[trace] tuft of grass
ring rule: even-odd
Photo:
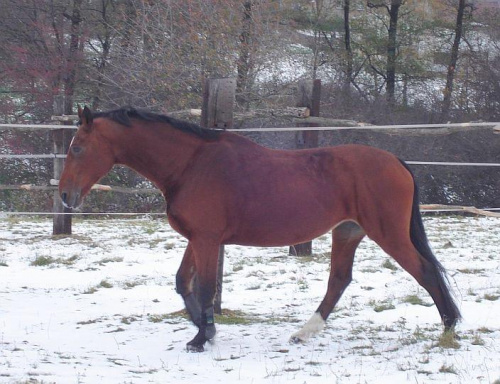
[[[368,286],[361,286],[361,289],[365,290],[370,291],[374,289],[374,287]]]
[[[474,268],[461,268],[463,269],[458,269],[459,272],[466,274],[480,274],[484,272],[485,271],[484,269]]]
[[[88,289],[83,292],[83,294],[93,294],[97,292],[98,290],[98,288],[96,287],[89,287]]]
[[[454,331],[446,331],[441,334],[441,335],[438,341],[437,346],[438,346],[445,349],[459,349],[460,345],[456,339],[456,335]]]
[[[144,232],[149,235],[152,235],[158,231],[158,227],[157,225],[153,223],[148,223],[150,224],[144,225]]]
[[[38,256],[29,264],[32,266],[47,266],[52,264],[56,262],[56,259],[52,258],[54,257],[46,256]]]
[[[101,320],[96,319],[92,319],[92,320],[83,321],[77,322],[77,325],[86,325],[98,323]]]
[[[471,343],[473,345],[477,345],[481,346],[485,345],[485,341],[482,338],[478,333],[475,333],[472,338]]]
[[[303,291],[307,291],[309,287],[309,283],[304,279],[298,279],[297,282],[299,290]]]
[[[108,263],[119,262],[123,262],[123,257],[106,257],[108,258],[104,258],[98,262],[96,262],[100,265],[106,264]]]
[[[412,335],[410,344],[414,344],[418,342],[424,341],[428,341],[430,339],[430,335],[425,333],[421,328],[417,326]]]
[[[457,372],[454,366],[452,365],[448,365],[444,364],[440,367],[439,372],[444,373],[448,373],[455,374],[456,376]]]
[[[238,310],[223,309],[221,314],[215,314],[215,324],[236,325],[244,325],[248,324],[261,323],[263,320],[255,315],[247,314],[245,312]],[[189,316],[186,310],[181,310],[170,313],[164,314],[148,314],[148,321],[155,323],[165,322],[169,323],[172,322],[176,323],[180,320],[188,320]]]
[[[156,323],[164,322],[171,323],[178,323],[180,319],[181,320],[188,320],[189,316],[186,310],[182,309],[184,310],[181,310],[165,314],[148,314],[147,318],[149,322]]]
[[[65,259],[61,258],[57,258],[57,259],[50,256],[45,256],[41,255],[43,256],[38,256],[29,264],[32,266],[47,266],[55,264],[72,265],[79,259],[79,255],[74,255],[70,257]]]
[[[423,300],[417,295],[408,295],[402,299],[402,302],[414,305],[421,305],[423,304]]]
[[[260,283],[257,283],[250,285],[245,289],[250,290],[259,290],[261,288],[261,284]]]
[[[122,317],[121,322],[122,324],[129,325],[133,322],[137,321],[137,318],[133,316],[129,316],[127,317]]]
[[[379,301],[371,300],[369,303],[373,308],[375,312],[381,312],[387,310],[395,309],[395,307],[391,302],[387,300],[383,301]]]
[[[148,321],[152,322],[153,323],[160,323],[164,321],[165,320],[170,319],[172,318],[171,314],[148,314]],[[187,314],[186,315],[187,317]]]
[[[251,315],[245,314],[245,312],[239,310],[235,310],[223,309],[221,315],[215,315],[215,319],[216,323],[220,324],[233,325],[242,325],[255,323],[261,321],[261,320]]]
[[[162,239],[163,238],[156,238],[149,241],[149,248],[152,249],[153,249],[166,240]]]
[[[485,300],[491,301],[495,301],[499,299],[500,297],[500,295],[494,294],[485,294],[484,297]]]
[[[243,270],[244,266],[243,263],[239,263],[234,265],[233,266],[233,272],[237,272]]]
[[[56,260],[62,264],[67,265],[72,265],[80,258],[79,255],[74,255],[66,259],[58,259]]]
[[[124,284],[124,289],[131,289],[137,286],[144,285],[146,281],[139,279],[138,280],[128,281],[127,280]]]
[[[113,285],[111,283],[106,280],[102,280],[99,284],[99,287],[106,288],[108,289],[113,287]]]
[[[414,305],[419,305],[428,307],[433,305],[431,304],[429,304],[423,301],[424,300],[417,295],[408,295],[402,299],[402,302]]]
[[[171,242],[167,242],[165,245],[165,249],[168,250],[174,249],[176,244],[177,243]]]
[[[386,259],[382,265],[383,268],[390,269],[388,270],[394,271],[398,270],[398,268],[392,261],[388,259]]]

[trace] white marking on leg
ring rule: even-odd
[[[302,329],[292,335],[289,342],[295,343],[302,342],[306,342],[310,337],[315,335],[323,330],[325,326],[325,322],[319,313],[320,312],[315,312],[308,322],[302,327]]]

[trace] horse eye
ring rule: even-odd
[[[71,152],[75,155],[77,155],[81,153],[83,149],[82,147],[76,146],[72,146],[71,148]]]

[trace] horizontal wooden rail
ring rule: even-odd
[[[470,206],[443,205],[437,204],[424,204],[420,206],[420,210],[424,213],[429,212],[459,212],[492,217],[496,217],[500,218],[500,212],[500,208],[482,208],[482,209]],[[0,211],[0,219],[2,216],[29,215],[42,215],[46,216],[57,215],[69,215],[92,216],[142,216],[161,215],[165,215],[165,212],[96,212],[80,212],[76,211],[65,213],[41,212],[30,212]]]
[[[105,191],[121,193],[134,194],[138,193],[153,194],[159,194],[162,192],[156,188],[130,188],[117,186],[113,186],[98,184],[92,185],[92,190]],[[0,185],[0,190],[14,190],[37,191],[54,191],[58,189],[57,184],[51,182],[52,185],[42,186],[38,186],[30,184],[8,185]]]
[[[355,126],[331,126],[309,127],[268,127],[250,128],[228,129],[229,132],[279,132],[318,131],[359,130],[392,130],[407,129],[412,130],[429,129],[433,130],[440,129],[446,129],[467,130],[473,128],[479,128],[483,129],[490,128],[500,132],[500,122],[481,122],[479,123],[462,123],[440,124],[422,124],[400,125],[372,125],[360,123]],[[0,124],[0,130],[11,129],[47,129],[51,130],[58,129],[71,129],[75,130],[77,127],[73,125],[37,124]],[[303,119],[299,119],[303,122],[308,122],[311,117]]]
[[[419,165],[427,165],[450,166],[465,166],[488,167],[500,167],[500,163],[483,163],[461,162],[447,162],[419,161],[405,160],[406,164]],[[0,154],[0,159],[43,159],[66,158],[66,155],[62,154]]]
[[[413,165],[428,165],[449,166],[467,166],[488,167],[500,167],[500,163],[471,163],[463,162],[465,163],[455,162],[436,162],[414,161],[406,161],[405,159],[405,163]]]
[[[0,130],[12,129],[31,130],[44,129],[48,130],[67,129],[71,129],[76,130],[78,126],[72,125],[66,125],[46,124],[0,124]]]
[[[60,158],[64,159],[66,158],[66,154],[56,154],[52,153],[54,154],[0,154],[0,159],[53,159]]]
[[[438,204],[424,204],[419,206],[421,211],[442,212],[465,212],[480,215],[494,217],[500,217],[500,213],[494,212],[492,211],[500,210],[499,208],[493,208],[481,209],[471,206],[442,205]]]

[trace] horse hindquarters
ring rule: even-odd
[[[397,261],[399,265],[414,277],[417,281],[431,296],[440,314],[446,330],[452,328],[460,317],[459,311],[451,296],[450,290],[446,282],[446,274],[444,269],[433,254],[429,246],[423,225],[419,208],[418,189],[412,173],[405,163],[401,161],[405,174],[398,173],[391,184],[386,180],[387,190],[378,194],[379,198],[372,199],[372,204],[376,207],[371,213],[360,218],[360,223],[368,236],[378,244],[383,250]]]

